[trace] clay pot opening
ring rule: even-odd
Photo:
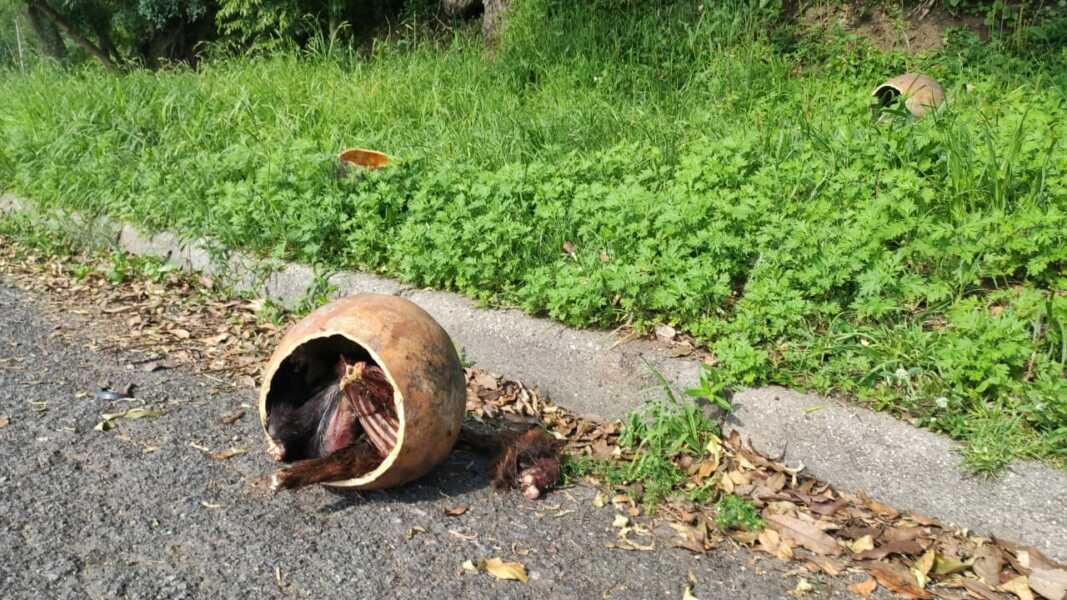
[[[335,368],[342,356],[348,364],[364,363],[381,369],[393,390],[393,406],[399,422],[399,429],[396,433],[396,443],[378,466],[361,477],[352,480],[330,483],[326,485],[350,486],[372,481],[394,461],[402,444],[404,432],[403,403],[394,379],[386,367],[373,352],[364,345],[344,334],[328,332],[302,342],[282,361],[271,377],[265,403],[267,415],[282,405],[295,408],[310,400],[319,390],[336,383],[338,378]],[[313,457],[304,454],[298,449],[285,457],[282,462],[289,463]],[[354,424],[358,435],[368,434],[358,422]]]
[[[901,95],[900,91],[890,86],[882,86],[876,90],[875,94],[880,108],[888,108],[898,103],[900,99]]]

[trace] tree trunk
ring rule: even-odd
[[[439,0],[439,10],[446,16],[456,18],[464,18],[475,15],[478,11],[482,9],[483,0]]]
[[[60,61],[65,60],[67,55],[67,48],[55,24],[47,18],[37,6],[29,3],[26,7],[27,19],[39,42],[42,50],[46,55]]]
[[[507,14],[513,0],[484,0],[484,10],[482,28],[483,36],[488,46],[495,46],[499,41],[506,25]]]
[[[92,56],[106,68],[112,71],[118,71],[117,67],[109,55],[78,31],[67,19],[44,0],[37,0],[34,4],[42,13],[46,15],[76,44],[81,47]]]

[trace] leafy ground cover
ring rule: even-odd
[[[726,437],[700,410],[666,398],[621,421],[591,421],[569,413],[528,387],[477,368],[466,369],[468,417],[489,426],[501,419],[538,421],[563,442],[568,487],[579,482],[598,486],[591,504],[611,514],[616,537],[609,546],[626,552],[655,552],[677,547],[699,555],[736,542],[784,562],[797,582],[792,594],[830,593],[852,579],[849,591],[865,599],[879,587],[906,598],[1062,599],[1067,583],[1067,567],[1046,557],[1036,548],[946,525],[928,516],[900,511],[858,492],[840,490],[807,476],[801,465],[792,469],[742,444],[736,432]],[[70,343],[117,349],[123,362],[133,359],[141,370],[183,369],[207,375],[219,385],[249,386],[295,314],[269,315],[282,326],[266,319],[261,301],[234,296],[207,279],[180,272],[159,261],[79,248],[76,239],[47,235],[0,218],[0,273],[6,282],[31,291],[48,312],[82,315],[81,327],[62,333]],[[141,407],[100,415],[99,435],[128,438],[127,420],[163,417],[163,413]],[[574,497],[565,488],[530,506],[544,516],[559,518],[571,512],[556,500]],[[240,435],[233,435],[234,446],[216,453],[203,446],[204,459],[221,461],[254,450]],[[525,577],[522,563],[465,563],[464,570],[490,570],[508,565]],[[244,408],[237,408],[221,417],[227,425],[246,417]],[[471,506],[445,508],[445,518],[459,517]],[[25,425],[0,415],[0,429]],[[141,438],[134,442],[149,452],[160,449]],[[427,532],[413,527],[407,536]]]
[[[45,204],[103,213],[214,239],[221,247],[243,247],[328,267],[369,269],[584,326],[649,328],[667,322],[711,348],[717,361],[706,376],[710,388],[771,383],[839,393],[967,442],[967,459],[976,470],[991,471],[1020,455],[1067,463],[1067,149],[1067,53],[1061,19],[984,43],[968,31],[950,31],[945,49],[917,57],[879,52],[848,34],[813,35],[753,3],[569,3],[541,0],[520,3],[501,46],[493,55],[462,29],[444,38],[409,33],[380,41],[368,57],[339,48],[209,60],[199,69],[109,75],[94,69],[0,73],[0,185]],[[944,82],[950,102],[922,122],[871,114],[869,91],[888,76],[911,70],[925,71]],[[378,148],[398,158],[394,167],[342,177],[331,157],[348,145]]]

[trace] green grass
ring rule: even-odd
[[[813,36],[746,2],[575,3],[533,0],[520,3],[507,39],[493,57],[466,31],[443,37],[398,36],[379,43],[367,58],[342,50],[212,60],[196,72],[181,69],[112,76],[93,69],[0,72],[0,184],[41,203],[107,214],[329,269],[360,268],[396,276],[412,284],[458,290],[488,303],[516,306],[578,326],[673,324],[709,345],[719,362],[705,384],[714,387],[775,383],[840,394],[968,442],[966,458],[975,470],[991,473],[1015,456],[1067,464],[1067,148],[1067,54],[1063,21],[1050,21],[1020,46],[953,31],[945,51],[918,57],[879,53],[850,35]],[[879,124],[869,108],[871,88],[890,75],[910,70],[925,70],[945,83],[950,103],[920,123],[894,118]],[[398,159],[394,167],[341,179],[331,156],[348,145],[382,149]]]
[[[717,510],[716,523],[725,530],[738,529],[749,531],[759,531],[765,527],[765,522],[760,516],[758,509],[749,501],[733,494],[723,495],[717,504]]]
[[[587,475],[595,477],[603,484],[620,489],[625,488],[633,499],[653,508],[669,498],[680,497],[697,502],[706,502],[718,495],[712,480],[696,486],[689,479],[689,475],[678,465],[678,459],[685,455],[698,462],[711,452],[720,453],[718,425],[707,418],[699,407],[691,403],[679,403],[669,395],[664,400],[646,403],[642,408],[629,414],[620,431],[619,446],[633,458],[621,460],[594,460],[583,457],[565,457],[564,478],[569,481]]]

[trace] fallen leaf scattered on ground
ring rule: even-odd
[[[1029,576],[1029,584],[1032,590],[1047,600],[1067,600],[1067,570],[1059,569],[1034,569]]]
[[[777,530],[780,535],[791,538],[798,544],[820,555],[835,555],[840,552],[840,548],[834,539],[812,524],[790,516],[775,514],[765,517],[769,527]]]
[[[674,537],[668,545],[703,554],[727,539],[797,564],[808,572],[838,576],[852,569],[872,576],[861,584],[875,581],[896,594],[914,598],[1025,598],[1029,590],[1047,600],[1063,600],[1067,587],[1067,568],[1032,548],[948,527],[926,516],[901,511],[862,494],[841,491],[807,476],[801,467],[788,467],[757,451],[735,433],[709,443],[705,456],[676,464],[696,485],[710,482],[723,492],[735,494],[754,505],[770,528],[761,533],[744,531],[724,532],[715,524],[715,507],[675,499],[660,505],[652,516],[643,515],[633,489],[602,489],[593,500],[594,506],[614,505],[625,520],[612,547],[624,550],[649,550],[656,545],[644,521],[667,522]],[[148,362],[178,366],[241,386],[253,386],[281,334],[293,321],[289,314],[270,324],[259,317],[266,303],[220,296],[221,286],[208,286],[179,271],[168,273],[161,282],[137,279],[115,284],[96,271],[75,279],[63,262],[0,243],[0,270],[19,287],[43,293],[65,315],[84,315],[83,326],[66,328],[57,334],[88,338],[90,349],[115,348],[149,354]],[[552,403],[536,388],[471,367],[466,369],[468,414],[476,419],[501,417],[537,421],[564,444],[564,452],[572,456],[626,462],[637,456],[618,442],[622,423],[581,418]],[[114,419],[158,416],[145,408],[105,415],[96,429],[111,429]],[[450,529],[449,534],[470,542],[478,537]],[[112,396],[98,400],[120,401],[125,395],[107,391]],[[676,332],[673,343],[689,342]],[[702,360],[713,365],[715,357],[702,355]],[[209,453],[209,449],[191,442],[192,446]]]
[[[931,596],[921,588],[917,584],[909,570],[902,565],[896,563],[880,562],[874,562],[863,566],[882,586],[893,592],[906,598],[930,598]]]
[[[232,425],[233,424],[245,416],[245,410],[241,409],[237,409],[233,411],[222,416],[220,419],[221,422],[228,425]]]
[[[804,578],[798,580],[797,584],[791,592],[792,595],[797,596],[801,596],[811,592],[814,590],[814,586]]]
[[[122,412],[112,413],[105,413],[101,415],[101,421],[97,423],[94,429],[98,431],[108,431],[114,427],[114,421],[120,419],[136,420],[137,419],[163,416],[165,413],[158,411],[139,407],[137,408],[132,408]]]
[[[454,506],[456,507],[447,508],[443,511],[445,515],[451,517],[457,517],[465,514],[468,510],[468,506]]]
[[[1035,600],[1031,591],[1027,576],[1021,575],[1003,583],[1000,587],[1001,590],[1012,593],[1020,600]]]
[[[210,453],[209,457],[215,460],[227,460],[240,455],[246,454],[248,450],[244,448],[232,447],[227,449]]]
[[[0,416],[0,429],[7,427],[10,423],[10,418],[6,416]]]
[[[490,559],[481,560],[476,563],[472,561],[465,561],[462,566],[464,570],[485,572],[501,580],[512,580],[526,583],[528,579],[525,567],[521,563],[505,561],[499,558],[488,558]]]

